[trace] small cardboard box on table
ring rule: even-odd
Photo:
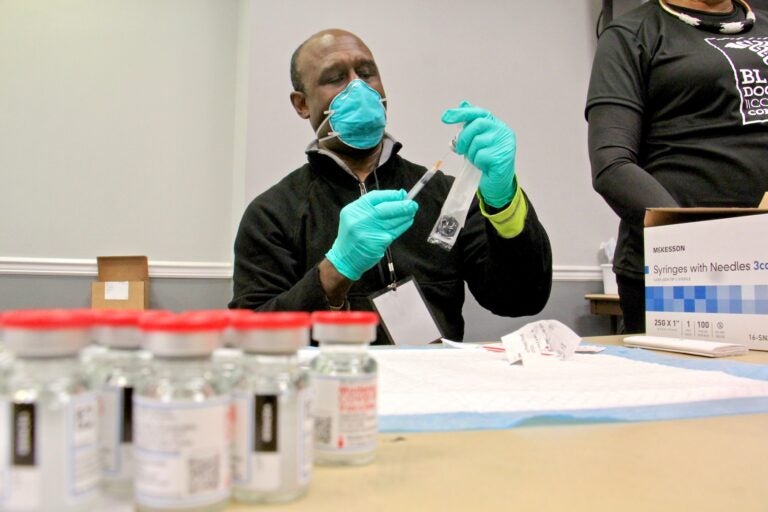
[[[695,339],[742,344],[754,350],[768,350],[768,203],[766,195],[758,208],[665,208],[649,209],[645,216],[644,242],[646,317],[646,333],[650,335]]]
[[[149,307],[149,287],[148,258],[144,256],[103,256],[97,258],[98,280],[92,283],[92,293],[91,308],[96,309],[130,309],[143,310]]]

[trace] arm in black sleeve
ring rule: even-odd
[[[642,225],[646,207],[677,207],[677,203],[665,188],[650,174],[638,165],[638,155],[642,130],[642,115],[635,109],[618,104],[602,103],[591,107],[588,112],[589,129],[588,134],[588,143],[592,174],[593,187],[622,219],[632,224]]]
[[[292,241],[290,222],[285,213],[272,210],[269,199],[259,203],[253,202],[245,212],[239,227],[234,249],[233,300],[229,303],[229,308],[248,309],[260,311],[311,311],[328,309],[328,304],[320,282],[318,269],[316,265],[305,272],[301,262],[306,253]],[[278,200],[271,203],[279,204]]]
[[[483,217],[475,200],[472,205],[465,228],[465,235],[468,241],[465,247],[463,268],[465,280],[472,294],[480,305],[497,315],[512,317],[537,314],[546,304],[550,294],[552,282],[552,254],[548,236],[527,196],[523,195],[522,200],[526,202],[527,212],[522,232],[512,238],[503,238],[488,220]]]

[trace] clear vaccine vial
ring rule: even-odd
[[[93,510],[98,497],[99,471],[98,448],[98,416],[96,395],[90,390],[89,383],[79,364],[77,353],[90,343],[90,316],[75,311],[59,310],[21,310],[4,313],[3,318],[5,346],[14,356],[14,365],[0,386],[0,449],[5,473],[0,483],[0,509],[6,511],[67,512]]]
[[[3,333],[3,324],[2,319],[3,313],[0,311],[0,383],[2,383],[10,373],[13,365],[13,357],[9,350],[5,347],[5,337]]]
[[[224,509],[229,500],[231,487],[230,474],[230,456],[233,422],[230,396],[221,380],[212,369],[210,355],[221,343],[221,334],[227,322],[222,316],[206,312],[172,313],[148,313],[139,320],[143,335],[143,347],[153,355],[148,376],[136,385],[133,396],[134,487],[135,506],[139,511],[167,511],[204,512]]]
[[[239,309],[233,310],[220,310],[218,313],[226,317],[227,321],[227,325],[223,332],[223,347],[217,349],[212,355],[212,360],[216,371],[221,375],[224,380],[232,386],[239,381],[243,373],[242,362],[243,364],[243,351],[240,347],[240,332],[234,328],[234,323],[240,316],[249,317],[255,313],[251,310]]]
[[[142,338],[138,323],[143,312],[135,310],[101,310],[95,314],[92,333],[95,343],[106,349],[91,360],[89,374],[99,401],[99,441],[103,488],[106,494],[122,497],[131,496],[133,492],[133,395],[136,384],[147,375],[151,354],[141,348]]]
[[[231,347],[239,350],[241,345],[240,341],[242,337],[240,331],[234,327],[234,324],[239,317],[249,318],[255,311],[244,309],[232,309],[230,310],[225,310],[224,313],[228,320],[228,325],[223,334],[223,343],[224,347]]]
[[[370,312],[323,311],[312,313],[313,337],[319,344],[320,354],[311,361],[310,366],[314,396],[312,409],[314,420],[314,459],[317,464],[345,465],[360,465],[374,461],[378,436],[377,405],[377,364],[368,352],[368,345],[376,339],[377,314]]]
[[[233,497],[239,501],[253,503],[285,502],[306,494],[311,477],[312,455],[312,431],[313,421],[311,416],[308,372],[300,368],[297,351],[309,344],[310,328],[310,314],[298,312],[277,312],[273,313],[254,313],[233,319],[233,326],[239,333],[240,345],[244,351],[243,376],[233,390],[233,399],[236,409],[235,441],[233,452]]]

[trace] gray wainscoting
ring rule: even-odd
[[[466,323],[465,341],[498,340],[501,335],[511,332],[528,322],[540,319],[558,319],[583,336],[611,334],[610,317],[590,315],[587,301],[583,299],[585,293],[598,293],[602,291],[602,283],[587,281],[556,281],[548,304],[542,313],[534,317],[508,318],[495,316],[478,305],[468,292],[464,312]],[[4,275],[0,277],[0,311],[19,308],[50,308],[54,307],[77,308],[90,307],[90,288],[93,276],[38,276]],[[166,309],[176,311],[191,309],[214,309],[226,307],[231,295],[231,280],[221,279],[152,278],[150,288],[150,307],[154,309]]]

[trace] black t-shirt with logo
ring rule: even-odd
[[[680,206],[756,206],[768,187],[768,18],[765,11],[756,10],[757,21],[748,32],[730,35],[716,34],[693,27],[667,13],[654,0],[614,20],[601,35],[596,53],[588,92],[587,111],[598,105],[613,105],[630,108],[643,116],[639,148],[633,154],[634,162],[663,186]],[[642,251],[641,226],[622,220],[619,253],[627,274],[642,276]],[[705,14],[688,11],[709,21],[727,22],[745,18],[744,8],[738,5],[731,14]],[[610,141],[600,141],[604,145],[610,145]]]

